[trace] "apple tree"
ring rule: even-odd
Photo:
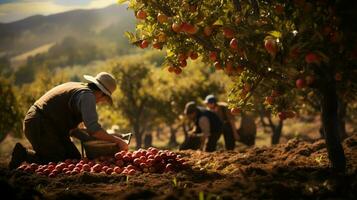
[[[193,0],[130,0],[128,6],[135,12],[137,19],[136,33],[128,33],[128,37],[134,44],[144,48],[151,46],[158,49],[165,48],[167,52],[165,63],[169,71],[179,74],[186,65],[188,59],[195,59],[199,57],[209,64],[214,65],[217,70],[224,70],[233,80],[235,84],[229,97],[233,113],[253,108],[251,97],[256,91],[261,91],[258,95],[271,99],[270,109],[282,119],[293,117],[295,108],[299,106],[296,102],[296,97],[313,91],[318,96],[322,119],[322,125],[326,141],[328,154],[332,169],[338,172],[345,172],[346,162],[343,149],[338,136],[338,124],[337,103],[339,98],[350,102],[355,100],[357,83],[355,78],[356,74],[357,48],[356,25],[356,11],[357,3],[349,1],[311,0],[227,0],[215,1]]]

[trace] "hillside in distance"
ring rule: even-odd
[[[38,15],[33,16],[17,21],[9,23],[0,23],[0,55],[5,55],[8,57],[13,57],[27,52],[47,44],[60,42],[67,37],[75,37],[102,43],[108,42],[117,44],[120,43],[120,46],[128,46],[128,42],[124,35],[124,32],[133,30],[135,25],[134,21],[135,19],[134,14],[127,10],[127,5],[112,5],[107,7],[99,9],[81,10],[75,10],[46,16]]]

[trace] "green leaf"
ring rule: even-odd
[[[199,200],[204,200],[204,193],[205,192],[201,191],[199,193]]]
[[[137,40],[133,33],[129,32],[126,32],[124,33],[127,38],[128,38],[131,43],[133,43]]]
[[[214,25],[222,25],[225,23],[221,20],[223,19],[219,19],[212,24]]]
[[[129,0],[117,0],[117,1],[118,4],[122,4],[128,1]]]
[[[281,32],[277,31],[271,31],[268,33],[272,36],[276,37],[277,38],[281,38],[282,36]]]
[[[175,176],[172,181],[173,181],[174,188],[175,187],[177,187],[177,180]]]

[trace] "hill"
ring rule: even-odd
[[[15,22],[7,23],[0,23],[0,55],[7,55],[11,57],[22,54],[47,44],[59,42],[63,40],[63,38],[71,36],[72,37],[89,38],[92,40],[96,40],[100,39],[111,42],[127,42],[123,35],[125,31],[134,29],[134,21],[135,19],[133,13],[128,11],[126,5],[112,5],[107,7],[99,9],[81,10],[76,10],[50,15],[46,16],[38,15],[32,16]]]

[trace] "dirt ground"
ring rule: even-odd
[[[347,171],[345,175],[336,175],[329,171],[326,148],[323,140],[319,140],[313,143],[309,143],[296,139],[292,139],[285,143],[272,147],[261,147],[247,148],[234,151],[220,151],[212,153],[208,153],[197,151],[178,151],[176,152],[189,161],[189,168],[178,173],[166,173],[162,174],[148,173],[142,173],[130,176],[83,173],[77,175],[67,176],[62,175],[55,178],[50,178],[16,170],[10,171],[5,167],[9,159],[1,159],[0,175],[1,179],[0,184],[3,196],[5,192],[13,199],[154,199],[197,199],[201,200],[210,199],[357,199],[357,133],[342,142],[347,160]]]

